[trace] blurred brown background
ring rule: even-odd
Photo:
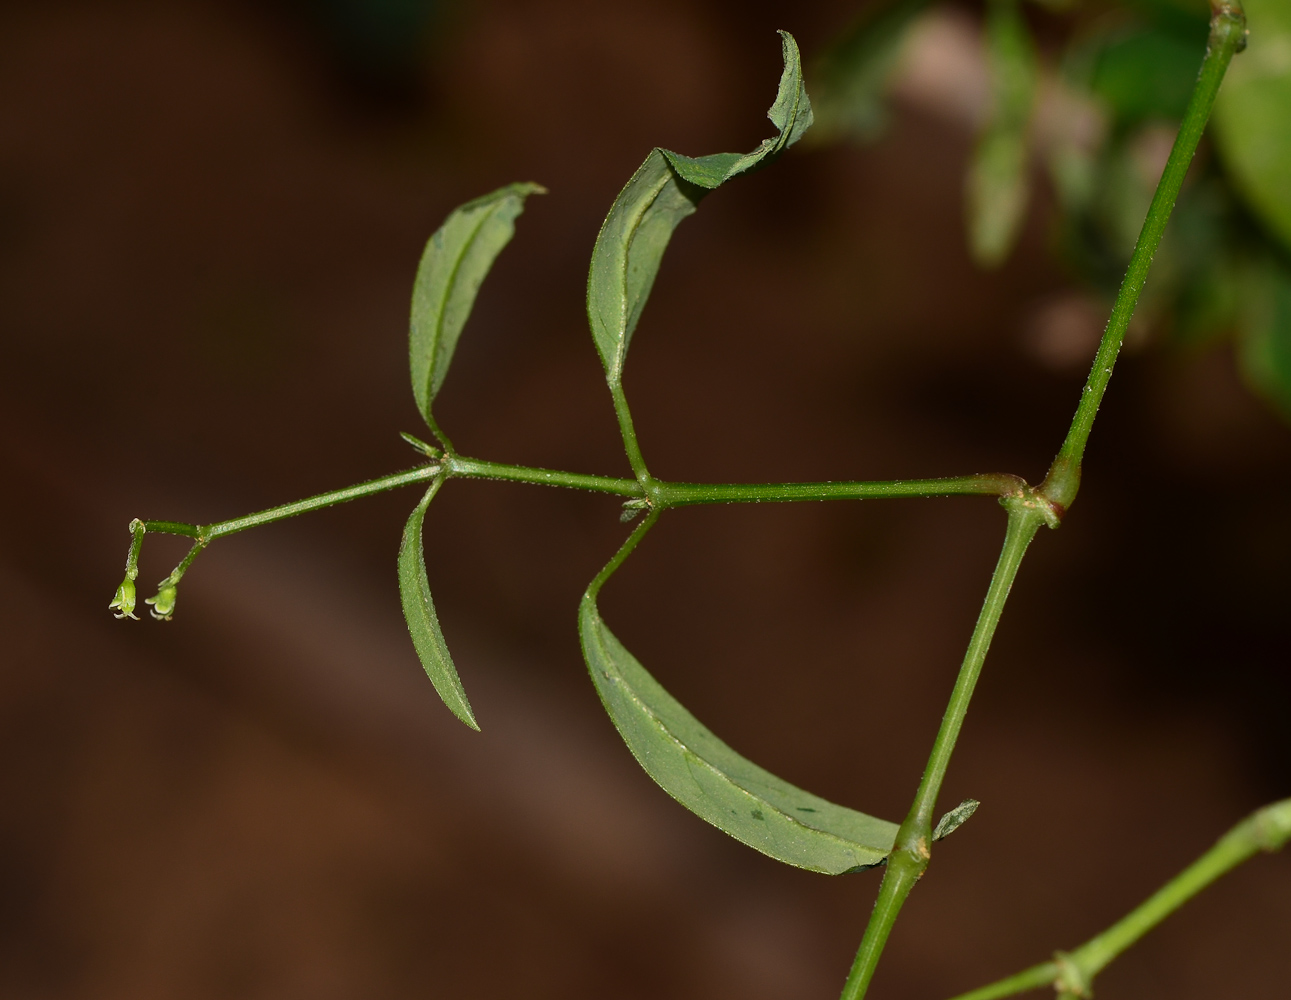
[[[831,998],[837,994],[879,881],[874,872],[833,879],[781,867],[709,828],[661,794],[629,758],[586,680],[573,625],[579,592],[624,535],[613,500],[529,487],[453,482],[429,511],[427,560],[442,622],[484,731],[471,734],[443,709],[419,668],[399,613],[393,562],[410,490],[223,541],[184,580],[174,623],[114,621],[107,610],[135,515],[210,522],[413,465],[397,430],[419,431],[405,372],[407,296],[422,243],[453,205],[515,179],[546,183],[483,290],[438,410],[462,451],[480,457],[607,473],[627,471],[581,307],[588,254],[607,205],[653,144],[696,154],[755,146],[780,68],[776,27],[794,31],[809,59],[855,15],[853,4],[476,0],[437,10],[418,3],[44,2],[0,6],[0,362],[5,528],[0,537],[4,667],[0,668],[0,997],[400,997]],[[942,998],[1071,947],[1124,912],[1254,806],[1291,792],[1286,629],[1291,433],[1240,385],[1227,352],[1171,353],[1148,340],[1119,370],[1092,443],[1082,496],[1059,534],[1042,533],[1024,567],[948,780],[944,804],[979,797],[980,813],[942,847],[895,933],[874,996]],[[1010,265],[987,277],[966,260],[960,192],[968,132],[915,101],[876,147],[805,149],[711,197],[676,237],[633,347],[627,382],[652,470],[668,479],[888,478],[1000,470],[1040,479],[1075,404],[1083,365],[1033,349],[1033,330],[1071,291],[1047,256],[1043,205]],[[987,498],[682,510],[668,516],[603,597],[606,619],[664,683],[737,750],[814,792],[898,820],[913,790],[1002,536],[1003,515]],[[1099,998],[1284,997],[1290,968],[1291,856],[1257,859],[1178,915],[1099,979]],[[183,552],[174,539],[148,538],[140,597]]]

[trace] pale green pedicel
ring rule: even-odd
[[[463,723],[478,731],[479,727],[442,634],[428,585],[422,537],[422,526],[427,507],[442,483],[443,479],[436,479],[410,515],[404,530],[398,557],[398,573],[401,602],[412,640],[427,676],[445,704]]]

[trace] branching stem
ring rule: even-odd
[[[1010,515],[1005,544],[912,807],[898,833],[871,917],[842,993],[842,1000],[862,1000],[898,913],[930,859],[930,829],[937,796],[992,637],[1022,557],[1041,522],[1055,527],[1076,497],[1085,447],[1146,277],[1232,56],[1245,42],[1245,22],[1240,6],[1233,0],[1215,0],[1208,49],[1167,164],[1159,182],[1067,436],[1040,489],[1005,501]],[[1065,995],[1085,996],[1083,984],[1077,980],[1057,983]]]

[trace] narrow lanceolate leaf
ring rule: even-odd
[[[970,252],[981,266],[994,267],[1002,263],[1014,245],[1022,223],[1029,194],[1028,128],[1035,97],[1037,72],[1035,51],[1017,0],[991,0],[987,20],[987,53],[993,81],[993,113],[977,144],[969,169],[966,185]]]
[[[615,200],[599,234],[593,251],[588,286],[588,313],[594,341],[610,382],[616,382],[621,376],[628,345],[648,297],[672,233],[680,222],[695,211],[700,199],[726,181],[769,162],[800,138],[812,122],[811,106],[803,82],[799,51],[791,34],[782,31],[784,67],[776,99],[767,115],[779,131],[749,154],[723,153],[693,158],[656,147]]]
[[[398,556],[398,571],[401,602],[414,646],[427,675],[446,706],[465,724],[478,731],[478,725],[444,640],[430,594],[423,551],[422,526],[426,510],[442,480],[436,480],[413,511],[406,523]]]
[[[410,366],[413,391],[419,411],[431,424],[431,405],[446,376],[458,339],[472,308],[480,286],[500,252],[513,237],[515,218],[522,212],[527,195],[546,192],[538,184],[522,183],[509,185],[457,208],[431,237],[422,256],[413,290],[410,338]]]
[[[840,874],[879,865],[892,849],[898,825],[834,804],[797,788],[739,755],[714,735],[662,687],[604,625],[592,596],[585,595],[581,604],[579,626],[584,656],[596,688],[613,722],[639,763],[667,793],[700,817],[744,843],[773,858],[798,867],[829,874]]]

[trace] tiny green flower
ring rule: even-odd
[[[109,605],[109,609],[120,609],[120,613],[114,616],[119,619],[128,617],[137,620],[137,616],[133,613],[136,605],[136,587],[133,579],[127,576],[118,587],[113,601]]]
[[[172,618],[177,598],[177,584],[168,576],[159,586],[158,593],[153,597],[145,600],[146,604],[152,605],[151,613],[154,618],[160,620],[168,620]]]

